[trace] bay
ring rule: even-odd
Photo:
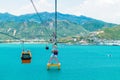
[[[30,50],[32,54],[32,62],[29,64],[22,64],[20,58],[22,50],[22,45],[20,44],[0,44],[0,80],[120,80],[120,46],[90,46],[72,45],[67,45],[59,44],[58,46],[59,50],[59,54],[58,56],[59,60],[61,63],[61,70],[59,70],[56,68],[52,68],[49,70],[47,70],[47,66],[46,65],[50,57],[51,53],[51,44],[49,50],[45,50],[45,44],[25,44],[24,46],[26,50]]]

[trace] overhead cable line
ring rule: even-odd
[[[36,13],[39,18],[39,19],[42,23],[42,20],[40,16],[34,3],[33,0],[31,0],[31,2]]]
[[[33,1],[34,0],[31,0],[31,2],[36,13],[39,18],[39,19],[41,22],[42,24],[43,22],[41,18],[35,5]],[[44,30],[51,38],[51,35],[45,27],[44,26]],[[42,29],[42,28],[41,27],[41,29]]]
[[[3,34],[8,36],[14,39],[16,39],[21,41],[23,40],[19,40],[21,39],[16,37],[3,32],[0,32],[0,34]]]

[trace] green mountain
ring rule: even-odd
[[[97,36],[103,39],[114,40],[120,40],[120,25],[110,28],[106,28],[102,29],[103,33],[102,33]]]
[[[116,24],[104,22],[105,21],[98,20],[88,17],[81,15],[82,16],[78,16],[67,14],[58,13],[58,20],[64,20],[74,23],[78,24],[84,27],[86,30],[91,31],[95,31],[100,29],[104,27],[112,27],[116,25]],[[55,14],[54,13],[43,12],[38,14],[42,17],[41,18],[40,20],[36,14],[30,14],[19,16],[21,20],[25,21],[26,20],[34,20],[32,21],[40,22],[41,19],[41,22],[45,22],[44,23],[49,20],[54,20],[55,15],[54,17]]]
[[[54,13],[42,12],[43,13],[39,13],[40,17],[40,18],[35,14],[28,14],[19,16],[15,16],[8,13],[0,13],[0,40],[12,39],[14,38],[15,40],[15,37],[21,39],[49,39],[53,32],[54,28],[54,19],[55,15]],[[89,32],[93,31],[98,30],[105,27],[112,27],[116,25],[117,24],[107,23],[102,21],[87,17],[83,16],[78,16],[66,14],[58,13],[58,29],[57,27],[58,34],[58,38],[70,37],[78,35],[78,36],[83,35],[81,36],[89,34]]]
[[[2,35],[4,35],[8,34],[16,37],[22,39],[42,39],[42,38],[46,39],[50,38],[50,35],[52,35],[54,28],[54,21],[47,21],[45,25],[44,23],[44,25],[36,22],[31,21],[29,22],[30,21],[26,22],[16,22],[10,21],[12,22],[0,22],[0,32],[2,32],[7,33],[5,34],[2,33]],[[84,33],[85,34],[89,32],[86,30],[81,26],[77,24],[71,23],[68,21],[58,21],[58,38],[70,36],[74,36],[78,34]],[[9,39],[9,37],[7,38],[6,36],[2,36],[4,37],[1,37],[1,39]]]

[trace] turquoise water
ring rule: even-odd
[[[21,45],[17,44],[0,44],[0,80],[120,80],[120,46],[73,46],[63,45],[59,45],[59,59],[62,65],[61,66],[61,70],[58,70],[54,68],[50,69],[52,70],[47,71],[46,67],[46,63],[47,63],[50,56],[50,50],[46,51],[45,49],[45,45],[37,44],[26,44],[25,47],[26,48],[31,50],[32,54],[32,60],[31,64],[22,64],[21,61],[20,57],[21,55]],[[111,54],[111,56],[108,56],[108,54]]]

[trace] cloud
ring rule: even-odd
[[[53,11],[54,9],[54,8],[53,4],[48,2],[48,0],[39,0],[39,2],[35,2],[36,6],[39,11]]]
[[[40,12],[47,11],[51,11],[51,13],[54,9],[53,5],[52,4],[47,1],[49,0],[41,0],[37,1],[39,0],[35,1],[33,0],[34,3],[39,13]],[[24,5],[15,10],[12,10],[11,13],[17,15],[25,14],[30,13],[34,13],[35,11],[33,7],[31,2],[27,3],[25,4],[27,5]]]
[[[69,0],[71,1],[65,0],[58,0],[58,12],[60,12],[64,13],[77,15],[80,16],[78,15],[83,15],[97,19],[98,19],[108,22],[119,23],[120,25],[120,4],[119,6],[120,0]],[[31,3],[30,4],[30,0],[21,0],[21,4],[20,2],[19,4],[17,0],[15,4],[14,2],[14,5],[11,5],[14,1],[10,4],[11,3],[7,4],[10,6],[6,8],[5,8],[2,6],[0,6],[4,8],[1,8],[0,11],[3,12],[7,11],[13,14],[18,15],[30,13],[34,13],[35,11]],[[35,4],[38,11],[41,12],[46,11],[50,12],[54,12],[54,0],[33,0]],[[1,3],[0,3],[1,5],[3,4]],[[15,5],[16,3],[17,7]],[[4,6],[6,7],[5,4]]]
[[[78,5],[73,8],[72,7],[73,14],[78,15],[82,15],[80,14],[84,15],[98,19],[103,20],[108,22],[119,23],[120,25],[120,21],[116,19],[118,19],[119,16],[120,18],[120,9],[119,11],[120,7],[120,4],[119,6],[120,0],[87,0],[85,1],[81,4]]]

